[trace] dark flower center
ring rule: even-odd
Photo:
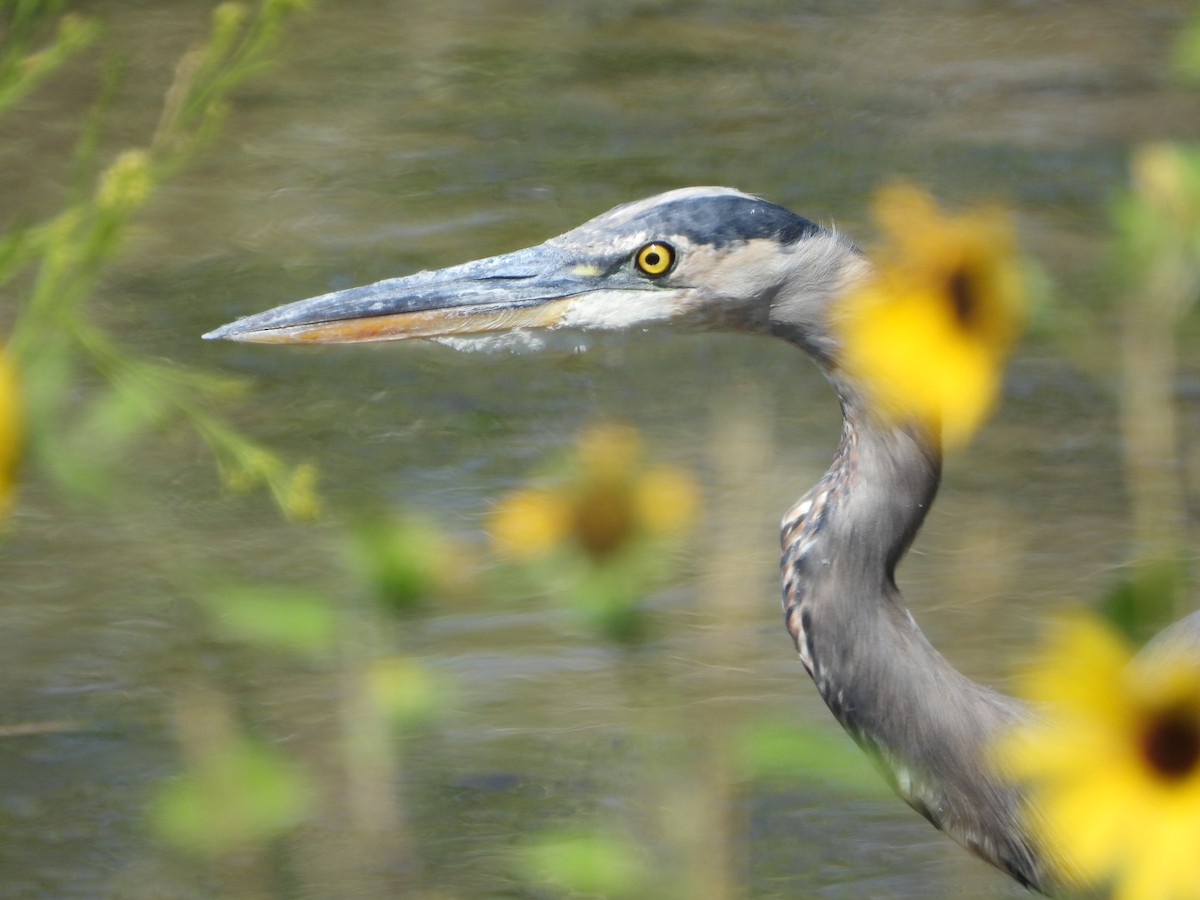
[[[1144,758],[1153,771],[1163,778],[1169,780],[1183,779],[1195,771],[1200,760],[1200,722],[1192,710],[1177,709],[1165,711],[1150,719],[1142,734],[1141,747]]]
[[[573,519],[575,537],[593,560],[602,560],[617,552],[630,540],[637,528],[635,511],[633,507],[630,485],[606,481],[589,486],[575,504]]]
[[[956,323],[965,331],[969,331],[974,325],[977,311],[977,301],[974,280],[965,267],[960,267],[953,270],[947,280],[946,286]]]

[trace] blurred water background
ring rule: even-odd
[[[1200,134],[1197,98],[1170,80],[1166,52],[1194,5],[1183,2],[932,0],[925,2],[588,2],[366,0],[322,5],[290,26],[274,67],[239,92],[221,138],[156,195],[94,301],[93,315],[142,355],[252,377],[253,390],[223,410],[243,430],[288,456],[317,464],[327,516],[316,524],[287,523],[263,494],[224,490],[210,457],[180,430],[138,444],[103,501],[66,498],[32,473],[0,555],[0,722],[66,722],[70,727],[0,739],[0,897],[539,897],[556,895],[525,880],[510,851],[525,837],[600,818],[623,823],[658,866],[685,870],[706,769],[674,761],[730,722],[795,721],[822,732],[848,757],[858,752],[827,715],[778,621],[778,517],[822,473],[837,440],[839,409],[819,374],[793,348],[758,338],[654,333],[620,336],[582,354],[467,356],[433,345],[302,349],[212,345],[198,335],[236,316],[337,288],[515,249],[563,231],[617,203],[692,183],[734,185],[866,239],[871,191],[895,175],[919,181],[948,203],[999,197],[1015,209],[1020,241],[1069,304],[1091,311],[1099,339],[1055,327],[1055,313],[1040,314],[1012,364],[1002,409],[968,449],[951,458],[938,503],[899,578],[929,639],[970,676],[1001,685],[1049,607],[1103,591],[1130,550],[1113,393],[1109,206],[1135,143]],[[347,628],[344,641],[406,653],[442,685],[436,716],[375,767],[346,768],[341,750],[347,688],[344,669],[221,639],[196,605],[203,587],[220,581],[302,586],[351,611],[366,604],[346,558],[346,524],[361,512],[421,511],[462,544],[460,566],[473,569],[485,516],[495,501],[597,418],[635,424],[653,457],[692,468],[704,488],[704,513],[681,575],[649,601],[657,630],[632,662],[535,591],[499,602],[477,587],[393,629]],[[724,796],[740,891],[752,897],[1023,897],[880,788],[864,765],[861,791],[822,777],[749,782]],[[203,865],[155,835],[144,809],[181,764],[179,710],[209,697],[318,778],[318,810],[245,871],[244,859]],[[77,60],[0,123],[0,228],[38,216],[64,200],[72,149],[100,79],[96,53]],[[121,62],[101,149],[136,144],[152,132],[177,59],[207,28],[208,2],[87,4],[107,24],[103,47]],[[1195,334],[1177,384],[1188,435],[1200,434]],[[363,821],[384,822],[377,841]]]

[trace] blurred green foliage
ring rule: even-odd
[[[1130,186],[1118,194],[1112,213],[1119,270],[1113,286],[1120,313],[1116,377],[1125,483],[1131,513],[1133,548],[1124,574],[1098,605],[1116,626],[1137,643],[1194,607],[1194,509],[1200,494],[1194,471],[1189,471],[1187,424],[1180,410],[1180,343],[1200,296],[1200,145],[1158,142],[1141,145],[1132,152]],[[1175,66],[1192,83],[1200,87],[1200,20],[1198,16],[1176,45]]]
[[[202,601],[213,622],[215,631],[230,638],[265,649],[289,651],[307,658],[320,656],[333,651],[338,639],[338,624],[332,605],[322,596],[314,592],[274,585],[238,586],[223,587],[206,595]]]
[[[447,693],[446,689],[430,671],[416,659],[407,656],[389,655],[372,661],[365,670],[364,677],[367,698],[372,708],[380,713],[397,732],[402,734],[405,730],[431,721],[443,706]]]
[[[1098,599],[1097,610],[1134,645],[1144,643],[1177,617],[1180,610],[1189,607],[1190,571],[1185,560],[1178,558],[1169,559],[1160,558],[1136,560],[1125,567],[1116,580]]]
[[[521,868],[525,877],[534,882],[554,886],[568,896],[583,895],[617,898],[630,898],[652,896],[652,880],[653,869],[644,852],[626,835],[579,831],[573,833],[541,836],[528,841],[521,854]]]
[[[793,719],[775,719],[750,723],[742,727],[732,738],[731,746],[735,772],[741,778],[753,781],[780,782],[798,781],[808,784],[818,783],[852,795],[884,798],[888,793],[886,786],[865,755],[851,750],[845,735],[830,729],[807,726]]]
[[[0,23],[3,27],[3,41],[0,47],[0,115],[32,92],[66,62],[100,37],[101,29],[98,22],[75,15],[59,16],[65,0],[8,0],[0,6]]]
[[[409,615],[425,612],[441,598],[468,591],[473,585],[474,549],[452,541],[430,521],[415,515],[376,516],[360,519],[351,526],[347,543],[347,555],[350,567],[385,611],[396,614]]]
[[[220,746],[208,749],[181,775],[164,785],[157,795],[150,812],[151,823],[159,835],[183,851],[208,856],[243,851],[283,833],[301,822],[313,804],[311,781],[278,750],[240,735],[231,735]]]
[[[16,298],[8,348],[16,366],[25,413],[28,457],[70,493],[100,499],[109,496],[130,444],[174,422],[188,425],[212,450],[226,484],[235,488],[264,483],[289,517],[313,517],[318,511],[312,468],[288,466],[274,453],[232,428],[213,411],[213,400],[235,394],[243,386],[234,379],[130,352],[100,324],[88,305],[106,269],[120,253],[133,221],[162,183],[202,150],[220,129],[233,91],[268,65],[284,21],[304,4],[291,0],[266,0],[254,9],[232,2],[215,7],[209,40],[185,54],[166,93],[158,127],[145,146],[124,149],[105,165],[97,157],[114,67],[107,67],[95,107],[76,143],[72,182],[65,207],[37,221],[38,212],[10,210],[9,230],[0,236],[0,296]],[[23,0],[0,6],[0,115],[22,116],[21,101],[64,64],[103,39],[99,19],[61,14],[62,2]]]
[[[1183,81],[1195,87],[1200,87],[1200,15],[1196,15],[1184,29],[1174,48],[1172,61],[1175,70]]]

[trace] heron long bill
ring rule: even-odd
[[[204,338],[263,343],[345,343],[478,334],[488,332],[552,327],[561,323],[570,308],[572,299],[596,289],[594,270],[575,271],[568,257],[560,250],[547,244],[435,271],[381,281],[296,302],[237,320],[206,334]]]
[[[572,331],[629,329],[657,322],[686,319],[698,324],[735,324],[739,318],[752,319],[761,327],[767,299],[783,284],[797,255],[840,251],[838,240],[811,222],[779,206],[727,188],[689,188],[620,206],[544,243],[515,252],[315,297],[237,320],[206,334],[205,338],[267,343],[335,343],[427,338],[450,340],[494,333],[522,334],[536,330],[564,328]],[[753,306],[757,313],[740,316]]]

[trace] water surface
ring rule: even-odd
[[[366,638],[411,652],[453,687],[439,723],[399,749],[373,789],[403,797],[419,861],[364,840],[340,800],[277,849],[267,892],[284,896],[391,896],[417,881],[447,897],[546,897],[520,880],[507,853],[517,838],[583,820],[640,823],[650,857],[672,866],[668,823],[687,819],[704,771],[666,767],[672,748],[710,739],[708,724],[781,716],[838,734],[779,627],[775,532],[780,514],[822,472],[837,438],[837,407],[818,373],[791,348],[749,338],[637,334],[580,355],[464,357],[434,346],[302,350],[205,344],[198,335],[236,316],[335,288],[517,248],[556,234],[619,202],[689,184],[731,184],[866,237],[870,191],[894,175],[920,180],[949,203],[1001,196],[1014,206],[1023,242],[1073,303],[1097,303],[1103,293],[1107,204],[1135,142],[1197,135],[1196,99],[1171,85],[1162,59],[1191,4],[962,2],[880,3],[410,3],[327,4],[294,30],[278,65],[241,94],[224,137],[158,197],[96,302],[97,316],[141,353],[253,377],[253,393],[227,410],[242,428],[290,456],[317,462],[332,517],[319,526],[286,525],[263,498],[223,492],[210,460],[182,433],[169,432],[139,448],[131,488],[103,507],[64,501],[33,471],[2,555],[3,722],[76,721],[76,729],[0,742],[0,896],[199,897],[248,888],[245,873],[203,867],[161,845],[143,825],[145,800],[181,763],[172,717],[183,686],[201,682],[227,697],[257,732],[336,783],[342,688],[335,673],[216,640],[188,594],[207,577],[310,586],[355,609],[360,589],[343,564],[341,519],[360,507],[425,510],[464,541],[477,537],[488,506],[590,420],[619,417],[640,427],[653,456],[692,466],[704,482],[709,513],[684,576],[653,601],[662,631],[640,660],[658,715],[628,683],[628,663],[538,596],[498,606],[477,595],[434,610],[421,626]],[[971,676],[1001,684],[1047,608],[1100,591],[1128,551],[1113,404],[1104,387],[1080,373],[1105,347],[1083,347],[1080,361],[1037,334],[1017,351],[1003,409],[969,449],[949,462],[944,490],[900,581],[930,640]],[[742,887],[753,897],[991,897],[1024,895],[883,792],[858,793],[817,779],[746,788],[728,800]],[[64,191],[69,149],[95,84],[95,69],[80,64],[41,91],[0,132],[0,222],[8,223],[49,211]],[[113,149],[146,139],[175,59],[202,31],[205,3],[100,5],[127,68],[108,139]],[[748,463],[737,477],[721,473],[713,447]]]

